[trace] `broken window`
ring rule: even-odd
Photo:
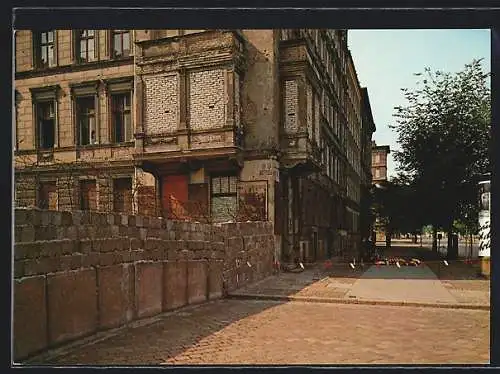
[[[131,92],[116,94],[111,96],[112,116],[113,141],[116,143],[120,143],[132,141],[132,131],[131,108]]]
[[[57,190],[55,181],[47,181],[45,182],[40,182],[38,190],[38,198],[37,204],[40,209],[57,210]]]
[[[38,144],[40,149],[50,149],[54,147],[55,141],[55,105],[54,101],[46,101],[42,102],[37,102],[36,105],[37,128],[38,138]]]
[[[80,209],[84,210],[97,211],[97,197],[96,180],[81,180],[80,183]]]
[[[55,62],[56,60],[55,56],[56,52],[55,47],[55,30],[40,32],[34,35],[35,54],[36,58],[35,65],[39,68],[45,68],[55,66]]]
[[[89,97],[81,97],[76,99],[77,125],[78,144],[83,145],[96,144],[96,125],[95,102],[95,97],[91,96]]]
[[[132,212],[132,178],[119,178],[113,180],[113,206],[115,212],[128,213]]]
[[[76,52],[75,54],[77,58],[78,62],[88,62],[96,60],[96,54],[97,50],[96,45],[96,34],[95,30],[77,30],[76,33],[76,41],[75,39]]]
[[[112,34],[113,38],[112,42],[113,44],[113,57],[118,58],[124,57],[128,57],[130,53],[130,30],[113,30]]]

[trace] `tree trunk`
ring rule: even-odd
[[[458,255],[457,251],[455,250],[457,249],[454,245],[454,240],[453,227],[452,220],[451,222],[447,224],[446,230],[447,236],[447,258],[450,259],[456,259]]]
[[[473,254],[473,235],[471,231],[470,236],[470,258],[472,258]]]
[[[433,225],[432,232],[432,250],[433,252],[437,252],[438,251],[437,244],[437,226],[435,225]]]

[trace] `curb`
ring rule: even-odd
[[[483,310],[490,311],[490,305],[470,304],[450,304],[428,303],[415,302],[395,301],[373,300],[349,299],[315,297],[267,295],[235,293],[227,296],[228,299],[257,300],[289,301],[293,301],[317,303],[344,304],[354,304],[375,305],[396,306],[419,307],[443,308],[452,309]]]

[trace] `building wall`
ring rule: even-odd
[[[278,143],[278,138],[281,108],[280,89],[278,78],[279,74],[278,60],[279,56],[279,41],[277,30],[242,30],[242,34],[246,41],[247,59],[246,70],[241,79],[241,119],[243,123],[245,135],[244,140],[246,149],[266,149],[276,147]]]
[[[387,181],[387,156],[389,152],[389,146],[382,146],[372,145],[372,171],[373,181]]]
[[[339,253],[340,229],[357,230],[357,216],[361,202],[362,166],[362,109],[361,91],[353,62],[347,47],[346,30],[285,29],[271,30],[134,30],[132,36],[137,43],[131,53],[133,58],[116,61],[112,59],[108,30],[98,30],[98,62],[64,69],[73,63],[72,30],[57,30],[58,68],[29,72],[33,67],[31,31],[16,32],[16,89],[20,98],[18,106],[16,173],[18,205],[36,204],[36,185],[42,176],[56,180],[62,187],[74,183],[75,192],[60,201],[77,200],[79,179],[89,177],[89,172],[70,172],[54,166],[59,163],[86,162],[95,171],[92,177],[97,180],[98,210],[106,211],[113,208],[113,178],[129,176],[138,192],[134,194],[134,211],[153,212],[153,206],[144,206],[149,198],[156,196],[156,209],[165,199],[164,188],[160,188],[165,176],[183,176],[187,181],[182,187],[194,192],[182,191],[184,198],[206,199],[211,210],[211,176],[223,173],[237,175],[238,195],[234,201],[239,202],[243,193],[248,193],[260,201],[265,198],[265,217],[281,225],[274,230],[286,236],[291,251],[298,251],[302,241],[311,247],[314,241],[319,259],[328,251]],[[59,142],[54,149],[54,160],[41,165],[35,146],[33,115],[30,88],[60,85],[57,98]],[[75,146],[74,108],[71,97],[71,84],[97,81],[99,145],[84,148]],[[111,145],[109,93],[107,89],[111,78],[134,77],[132,112],[135,139],[127,144]],[[301,211],[307,208],[311,217],[305,222],[300,221]],[[152,172],[143,184],[143,171]],[[27,164],[35,165],[30,171],[21,169]],[[68,203],[61,203],[59,209],[68,208]],[[60,182],[69,175],[72,182]]]

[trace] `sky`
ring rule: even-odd
[[[415,88],[417,79],[414,73],[423,72],[426,67],[436,70],[453,73],[461,70],[474,59],[484,58],[482,64],[485,71],[491,71],[490,44],[490,30],[424,30],[348,30],[348,45],[352,55],[357,73],[361,86],[367,87],[376,129],[372,137],[378,145],[389,145],[391,150],[399,150],[396,132],[389,128],[389,124],[395,124],[394,107],[407,104],[400,88]],[[396,175],[396,165],[393,158],[393,154],[389,154],[388,161],[388,178]]]

